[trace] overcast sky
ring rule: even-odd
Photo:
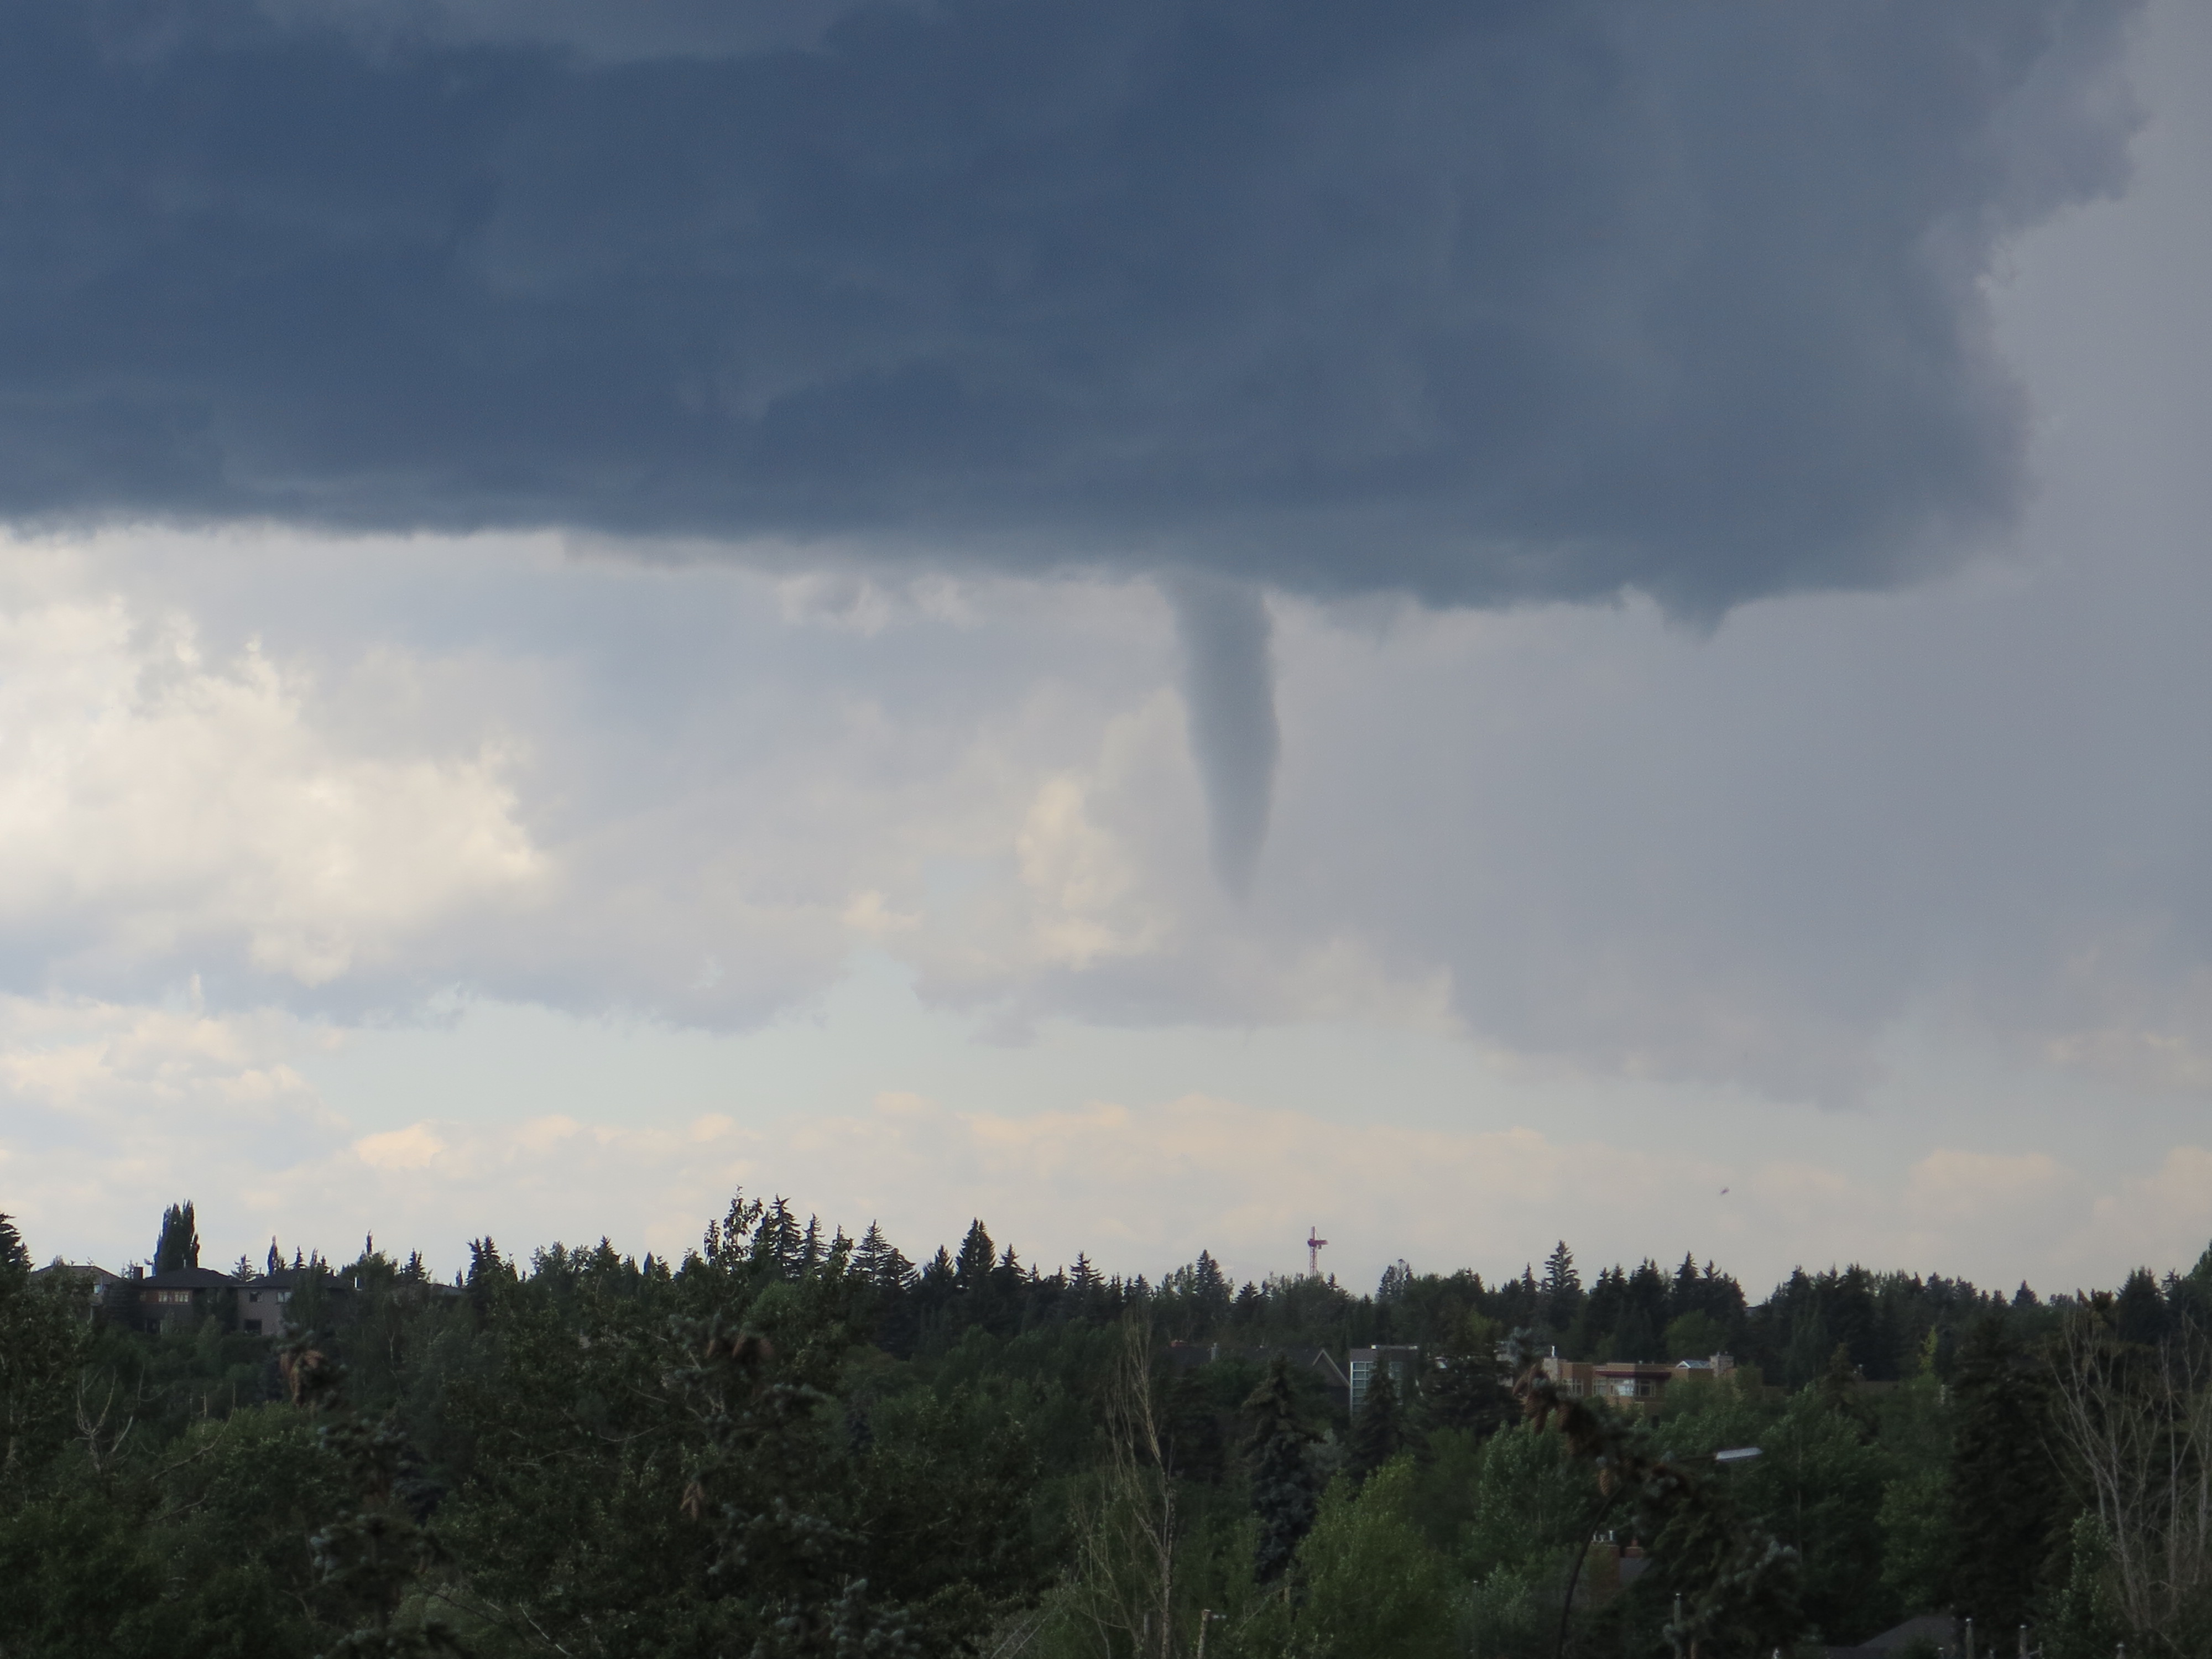
[[[1301,1268],[1307,1228],[1363,1288],[1389,1261],[1514,1273],[1564,1236],[1583,1261],[1709,1256],[1759,1291],[1794,1264],[1864,1263],[2059,1290],[2194,1261],[2212,1232],[2212,16],[2190,5],[1972,0],[1941,8],[1709,0],[1668,21],[1626,3],[696,5],[211,0],[173,26],[121,0],[0,22],[0,1199],[41,1257],[143,1258],[167,1202],[195,1199],[208,1254],[413,1246],[449,1272],[475,1235],[680,1251],[738,1182],[926,1254],[980,1215],[1026,1259],[1155,1273],[1208,1247],[1241,1277]]]

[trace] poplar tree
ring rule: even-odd
[[[199,1266],[200,1243],[197,1233],[194,1205],[190,1200],[180,1205],[171,1205],[165,1212],[154,1255],[154,1273],[160,1273]]]

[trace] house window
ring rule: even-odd
[[[258,1319],[248,1319],[244,1322],[243,1328],[246,1333],[259,1335],[263,1330],[262,1322]]]

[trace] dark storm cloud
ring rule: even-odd
[[[20,0],[0,14],[0,514],[276,517],[358,527],[561,525],[681,536],[825,535],[1027,565],[1085,559],[1198,568],[1325,592],[1391,586],[1448,603],[1645,589],[1694,612],[1785,588],[1893,580],[2017,502],[2023,410],[1988,345],[1978,285],[2007,234],[2117,180],[2126,130],[2109,78],[2125,0],[1713,0],[1662,8],[1622,0],[947,0],[930,7],[676,8],[623,52],[631,6],[552,6],[545,40],[520,37],[520,6],[358,7]]]

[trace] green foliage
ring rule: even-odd
[[[1666,1358],[1671,1360],[1706,1358],[1723,1350],[1729,1338],[1723,1322],[1709,1313],[1693,1310],[1670,1320],[1665,1327],[1663,1343]]]
[[[1385,1653],[1397,1659],[1443,1659],[1460,1651],[1461,1602],[1456,1579],[1446,1558],[1431,1548],[1414,1519],[1418,1484],[1410,1457],[1399,1457],[1359,1484],[1341,1479],[1331,1485],[1298,1557],[1305,1595],[1297,1609],[1286,1651],[1314,1659],[1364,1659]]]
[[[872,1226],[855,1243],[787,1204],[738,1197],[682,1261],[629,1261],[605,1243],[514,1258],[479,1239],[459,1287],[365,1244],[342,1269],[295,1252],[289,1383],[270,1340],[207,1318],[149,1334],[98,1322],[81,1282],[27,1271],[30,1253],[0,1229],[0,1655],[229,1659],[466,1650],[484,1659],[565,1653],[580,1659],[933,1659],[1000,1652],[1051,1659],[1217,1659],[1376,1653],[1551,1659],[1575,1562],[1570,1654],[1662,1659],[1676,1591],[1703,1654],[1764,1653],[1801,1635],[1846,1644],[1958,1596],[1987,1631],[2025,1607],[2050,1657],[2204,1649],[2194,1632],[2126,1630],[2114,1547],[2047,1459],[2044,1339],[2073,1313],[2063,1303],[1855,1268],[1796,1274],[1757,1308],[1711,1263],[1601,1268],[1586,1285],[1568,1250],[1500,1283],[1392,1265],[1370,1297],[1304,1274],[1234,1287],[1209,1254],[1159,1281],[1032,1269],[978,1222],[919,1269]],[[1581,1403],[1569,1433],[1532,1427],[1499,1382],[1501,1332],[1577,1352],[1739,1356],[1732,1378],[1675,1382],[1655,1417]],[[2115,1366],[2173,1413],[2203,1393],[2118,1330],[2181,1332],[2212,1303],[2210,1267],[2197,1279],[2136,1276],[2095,1306]],[[1379,1376],[1356,1424],[1313,1352],[1401,1343],[1422,1349],[1413,1389]],[[185,1204],[166,1216],[157,1261],[194,1258],[197,1220]],[[1627,1589],[1592,1531],[1646,1547],[1650,1569]],[[1719,1468],[1713,1450],[1749,1444],[1763,1457]]]
[[[1890,1480],[1884,1486],[1877,1519],[1882,1537],[1881,1585],[1890,1606],[1909,1611],[1944,1606],[1955,1553],[1950,1528],[1952,1507],[1947,1472],[1940,1468],[1923,1468]]]
[[[64,1279],[33,1279],[19,1262],[0,1266],[0,1497],[33,1482],[73,1427],[76,1371],[88,1340],[79,1296]]]

